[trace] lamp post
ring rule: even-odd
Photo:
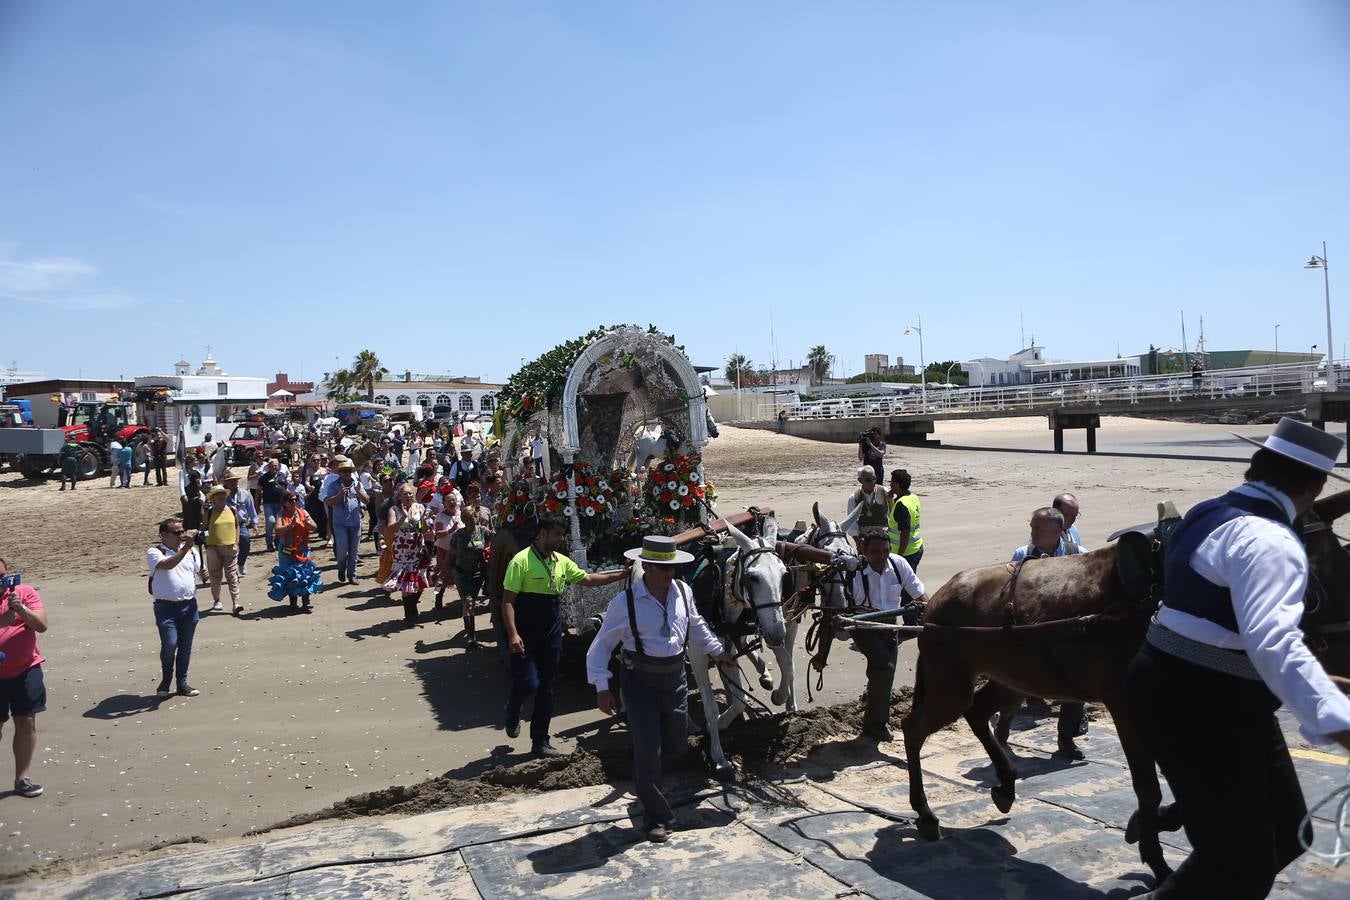
[[[1334,344],[1332,340],[1329,277],[1329,266],[1326,254],[1326,242],[1324,240],[1322,256],[1312,255],[1305,265],[1306,269],[1321,269],[1324,275],[1325,310],[1327,333],[1327,341],[1326,362],[1328,381],[1332,380],[1332,359]]]
[[[917,325],[907,327],[904,332],[905,335],[917,334],[919,340],[920,358],[921,366],[920,370],[921,386],[921,400],[924,412],[928,410],[926,390],[926,364],[924,356],[922,322],[919,315]]]

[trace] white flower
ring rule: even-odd
[[[698,483],[701,479],[699,473],[696,471],[689,473],[688,480],[692,483]]]
[[[584,514],[589,517],[594,516],[595,512],[592,507],[586,507],[584,510]]]
[[[668,505],[670,509],[675,510],[679,510],[681,507],[681,503],[676,500],[671,500]]]
[[[680,496],[685,496],[689,494],[689,487],[686,485],[682,485],[678,488],[678,492]]]
[[[564,513],[569,517],[573,517],[576,515],[576,511],[574,507],[569,505],[564,508]]]
[[[675,471],[675,466],[671,463],[666,463],[662,466],[662,470],[666,472],[671,472]]]
[[[515,513],[511,513],[507,515],[506,520],[508,522],[515,522],[516,517]]]
[[[555,497],[558,499],[567,499],[567,490],[559,490],[555,492]]]

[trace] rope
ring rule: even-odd
[[[1304,849],[1337,868],[1345,859],[1350,858],[1350,839],[1346,830],[1350,827],[1350,761],[1346,761],[1346,783],[1333,790],[1325,797],[1311,808],[1304,817],[1299,830],[1299,840]],[[1312,819],[1317,812],[1339,797],[1334,818],[1336,829],[1333,849],[1329,852],[1320,851],[1313,848],[1311,840],[1304,840],[1305,833],[1312,836]]]

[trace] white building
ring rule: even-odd
[[[1141,357],[1135,356],[1090,360],[1055,361],[1042,358],[1044,347],[1033,344],[1004,359],[980,358],[962,363],[962,370],[968,374],[970,386],[998,386],[1101,379],[1139,376],[1142,371]]]
[[[402,378],[379,381],[374,384],[374,402],[389,406],[395,412],[419,406],[428,416],[436,406],[449,407],[462,415],[479,414],[491,415],[496,409],[496,397],[503,385],[483,382],[480,378],[465,376],[427,375],[404,372]],[[315,386],[315,398],[326,399],[327,394],[321,382]]]
[[[236,412],[265,405],[268,379],[261,377],[234,376],[222,371],[209,352],[195,374],[190,374],[190,364],[183,359],[174,364],[174,374],[138,376],[134,380],[134,389],[140,398],[155,390],[161,399],[144,402],[144,420],[146,424],[157,425],[178,436],[186,447],[200,446],[208,433],[218,440],[228,437],[230,419]]]

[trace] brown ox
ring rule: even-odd
[[[926,737],[963,716],[986,751],[1000,780],[990,793],[997,809],[1007,813],[1015,797],[1016,770],[1003,747],[994,739],[989,723],[992,713],[1014,707],[1027,696],[1102,703],[1113,717],[1139,804],[1127,827],[1126,840],[1139,840],[1141,857],[1160,882],[1170,874],[1157,835],[1180,827],[1183,813],[1174,803],[1163,808],[1157,771],[1131,721],[1125,691],[1127,667],[1142,643],[1155,604],[1127,601],[1116,577],[1114,546],[1081,555],[1030,561],[1022,567],[1010,592],[1010,566],[1000,565],[959,572],[932,596],[919,640],[914,703],[902,722],[912,803],[920,836],[931,841],[940,837],[939,822],[926,801],[919,756]],[[1350,620],[1350,555],[1338,542],[1329,524],[1350,509],[1350,490],[1318,501],[1296,524],[1308,552],[1312,579],[1302,625],[1310,648],[1333,676],[1350,676],[1350,635],[1343,624]],[[990,680],[977,691],[976,679],[983,674]]]

